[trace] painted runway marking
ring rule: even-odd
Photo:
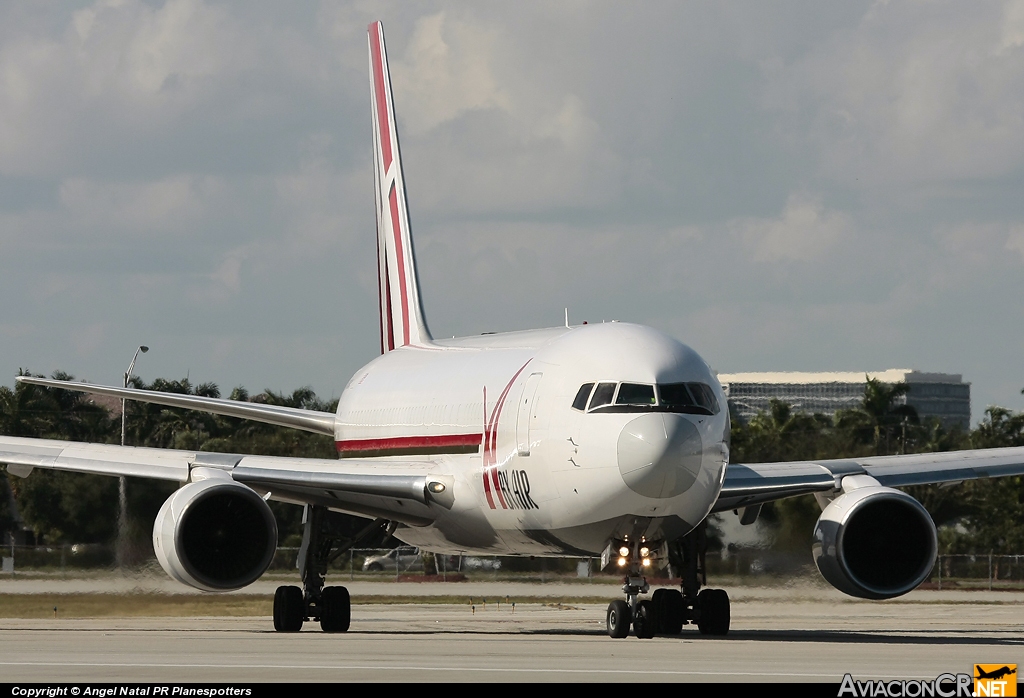
[[[45,662],[0,662],[0,666],[13,666],[124,668],[211,668],[234,669],[299,669],[354,670],[451,671],[482,672],[494,672],[494,667],[415,666],[398,666],[391,664],[367,665],[282,665],[256,664],[200,664],[194,663],[172,664],[129,663]],[[559,673],[582,674],[652,674],[690,676],[721,676],[722,672],[702,671],[660,670],[651,668],[635,669],[584,669],[502,668],[502,671],[513,673]],[[728,671],[729,676],[821,678],[836,679],[835,674],[777,672],[779,673]]]

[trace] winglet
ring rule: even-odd
[[[395,120],[391,84],[382,25],[379,21],[368,25],[372,114],[373,122],[379,289],[379,302],[382,353],[404,346],[430,344],[431,338],[423,314],[408,214],[408,207]]]

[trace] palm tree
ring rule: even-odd
[[[106,408],[94,402],[90,396],[84,393],[54,388],[40,388],[50,410],[49,435],[60,439],[97,442],[112,441],[114,437],[114,425]],[[58,370],[51,375],[52,379],[64,381],[74,381],[74,376]]]
[[[898,445],[900,450],[905,450],[907,429],[908,425],[917,425],[919,421],[916,409],[905,403],[905,397],[911,387],[905,382],[891,384],[882,382],[866,376],[865,394],[861,406],[852,410],[846,410],[837,414],[836,423],[839,428],[851,435],[855,444],[872,445],[875,455],[885,455],[893,452],[894,448]]]
[[[13,390],[5,386],[0,386],[0,433],[11,436],[38,437],[46,433],[51,422],[49,418],[51,410],[41,391],[37,387],[17,382]],[[19,375],[32,375],[26,371],[19,370]]]

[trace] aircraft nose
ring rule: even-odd
[[[696,426],[680,415],[668,413],[654,413],[641,416],[631,421],[622,430],[617,441],[617,460],[621,476],[628,487],[639,494],[653,498],[669,498],[683,493],[693,485],[700,470],[702,459],[702,441]]]

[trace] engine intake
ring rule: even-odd
[[[278,535],[276,521],[267,503],[253,489],[224,477],[207,479],[188,484],[176,491],[162,506],[155,520],[153,535],[154,549],[162,567],[171,577],[185,584],[207,591],[222,591],[239,589],[257,580],[269,567],[276,549]]]
[[[886,599],[902,595],[914,589],[929,576],[937,554],[937,532],[931,517],[921,504],[908,494],[876,484],[854,488],[838,497],[825,508],[815,527],[812,552],[820,574],[836,588],[852,596],[869,599]]]

